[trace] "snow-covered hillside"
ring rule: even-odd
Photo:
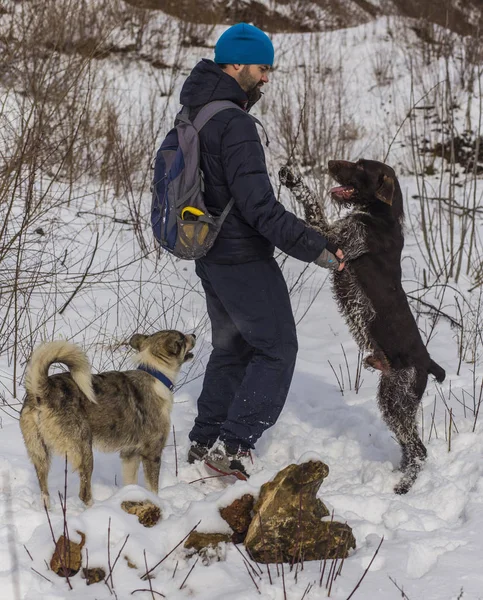
[[[414,487],[405,497],[393,494],[400,455],[375,405],[378,375],[364,370],[358,380],[358,351],[333,301],[326,271],[280,255],[298,325],[299,357],[287,404],[277,424],[262,437],[256,448],[256,473],[248,482],[227,486],[185,459],[204,368],[210,349],[210,332],[201,289],[192,264],[158,254],[149,231],[149,161],[178,108],[178,92],[186,75],[201,57],[213,57],[208,47],[190,47],[180,42],[197,32],[160,13],[144,24],[139,38],[140,13],[136,13],[109,34],[116,51],[79,63],[75,87],[49,89],[50,120],[39,125],[41,86],[35,70],[20,70],[21,54],[9,55],[0,78],[0,152],[0,212],[3,224],[0,258],[0,600],[153,598],[141,575],[171,551],[200,519],[199,531],[228,531],[217,510],[247,492],[254,494],[283,467],[318,456],[331,471],[319,494],[337,519],[352,526],[357,544],[332,588],[331,598],[348,599],[384,537],[376,558],[353,598],[367,599],[476,600],[483,597],[483,577],[480,566],[483,549],[483,422],[477,417],[483,389],[481,300],[482,268],[482,185],[478,161],[456,163],[458,141],[468,129],[468,147],[478,151],[482,112],[481,67],[471,62],[471,43],[438,29],[438,44],[424,44],[414,32],[412,20],[385,18],[333,32],[273,35],[277,63],[264,97],[253,113],[263,121],[271,139],[266,156],[276,192],[278,167],[290,157],[302,167],[309,183],[323,195],[330,183],[324,167],[330,158],[386,160],[399,173],[406,209],[406,241],[403,262],[404,285],[430,353],[448,372],[444,384],[428,383],[419,422],[430,456]],[[126,343],[131,333],[175,328],[198,335],[194,361],[185,367],[175,393],[173,431],[163,455],[159,497],[138,486],[121,487],[121,465],[117,455],[96,453],[93,480],[94,505],[87,509],[78,498],[78,474],[67,472],[67,523],[73,540],[77,530],[85,532],[89,566],[109,567],[121,553],[113,572],[113,590],[101,582],[88,587],[79,574],[70,579],[73,588],[46,567],[55,548],[32,464],[28,460],[18,424],[26,359],[41,340],[65,338],[85,346],[95,370],[128,368],[130,352]],[[326,598],[325,580],[320,588],[320,564],[306,562],[302,572],[272,573],[272,584],[264,566],[256,589],[235,546],[226,545],[218,562],[203,566],[179,547],[154,571],[154,597],[225,600]],[[148,530],[120,509],[121,501],[148,498],[162,507],[161,523]],[[49,482],[53,504],[50,517],[56,539],[63,531],[63,516],[57,491],[64,492],[64,462],[60,457],[53,461]],[[58,73],[78,55],[62,46],[61,53],[46,51],[39,58],[38,73]],[[92,145],[60,146],[62,165],[47,142],[79,130],[93,135]],[[39,163],[18,151],[30,138],[46,145]],[[20,37],[17,29],[7,33],[8,13],[1,17],[3,42]],[[207,45],[214,42],[224,27],[202,30]],[[17,3],[4,3],[9,11],[18,10]]]

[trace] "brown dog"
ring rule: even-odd
[[[320,229],[325,236],[344,252],[346,264],[344,270],[333,274],[333,291],[341,312],[345,317],[353,337],[362,351],[371,353],[365,358],[365,366],[381,370],[378,394],[378,403],[385,421],[401,446],[402,458],[400,466],[403,476],[394,489],[399,494],[405,494],[414,482],[426,457],[426,449],[418,433],[416,415],[430,373],[441,383],[445,377],[445,371],[431,359],[410,309],[401,281],[401,254],[404,242],[402,225],[404,217],[402,193],[395,172],[390,166],[377,161],[361,159],[355,162],[341,160],[329,161],[329,173],[340,185],[331,190],[332,199],[338,204],[351,209],[341,219],[329,224],[317,199],[303,183],[301,179],[284,166],[279,173],[280,181],[288,187],[303,206],[307,223]]]
[[[20,425],[29,456],[36,469],[43,501],[49,507],[48,476],[52,452],[65,457],[80,474],[80,499],[87,504],[92,502],[91,481],[93,466],[93,446],[105,452],[119,451],[122,460],[124,485],[136,483],[139,465],[142,459],[147,487],[157,494],[162,451],[170,430],[170,415],[173,401],[172,389],[181,365],[192,357],[191,351],[195,344],[195,336],[183,334],[177,331],[162,331],[149,336],[136,333],[128,343],[139,353],[133,358],[139,369],[122,372],[112,371],[92,375],[87,357],[79,346],[63,341],[45,343],[34,351],[28,365],[26,375],[26,397],[20,418]],[[61,373],[48,376],[48,368],[55,362],[64,363],[69,369],[69,373]]]

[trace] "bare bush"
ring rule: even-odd
[[[178,77],[183,54],[181,37],[161,40],[172,32],[149,23],[146,13],[115,0],[98,3],[48,0],[41,4],[34,2],[12,4],[0,27],[0,41],[6,57],[0,80],[11,91],[0,94],[0,351],[5,352],[13,366],[12,395],[17,396],[18,371],[40,338],[48,338],[56,334],[58,320],[67,308],[74,309],[78,300],[92,297],[90,314],[71,329],[71,336],[84,336],[87,346],[112,347],[113,342],[105,340],[102,325],[112,313],[117,314],[120,344],[133,324],[120,316],[132,308],[125,302],[132,290],[155,288],[164,278],[153,270],[159,259],[150,235],[146,236],[148,206],[141,199],[149,190],[152,154],[161,131],[166,129],[168,104]],[[141,57],[145,43],[157,45],[160,52],[167,50],[173,63],[158,79],[159,87],[148,94],[133,96],[119,91],[115,79],[102,60],[106,54],[130,48]],[[132,231],[139,244],[132,249],[132,259],[125,263],[114,252],[102,253],[103,239],[120,237],[124,229]],[[159,295],[166,299],[166,309],[183,303],[183,295],[173,286],[168,286]],[[130,281],[133,264],[142,263],[144,256],[154,263],[146,272],[140,271],[138,280]],[[151,76],[157,71],[153,61],[144,61]],[[98,338],[86,337],[86,333],[94,323]],[[115,298],[106,309],[102,295]],[[114,208],[104,212],[106,202]],[[141,328],[153,325],[143,321]],[[69,320],[62,327],[73,327]],[[102,293],[97,299],[94,290]]]

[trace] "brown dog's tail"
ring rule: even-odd
[[[437,382],[441,383],[445,380],[446,374],[445,370],[431,359],[430,360],[430,364],[428,370],[429,374],[431,374],[436,378]]]
[[[54,341],[43,344],[34,351],[27,367],[25,382],[25,386],[28,394],[41,399],[48,393],[48,371],[51,364],[58,362],[66,365],[69,369],[72,378],[80,389],[91,402],[97,404],[92,384],[92,374],[87,356],[80,347],[65,341]]]

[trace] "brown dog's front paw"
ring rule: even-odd
[[[300,175],[296,175],[288,166],[284,166],[280,168],[278,175],[280,183],[289,189],[296,187],[301,184],[301,179]]]

